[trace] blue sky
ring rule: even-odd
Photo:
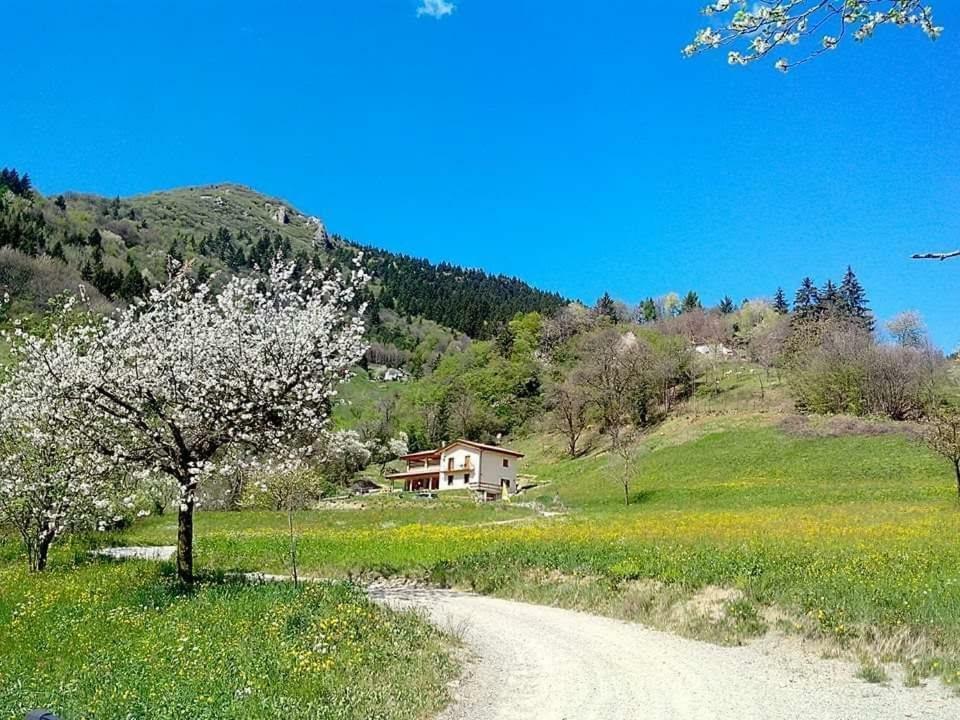
[[[946,32],[935,45],[918,31],[886,29],[866,45],[849,44],[820,61],[783,76],[767,66],[729,68],[720,54],[684,61],[679,52],[702,22],[699,0],[654,3],[615,1],[456,0],[456,10],[439,19],[416,11],[421,0],[295,3],[209,2],[91,2],[22,2],[6,31],[4,60],[0,63],[0,164],[28,171],[45,193],[82,189],[116,196],[218,181],[240,182],[287,199],[351,239],[404,252],[520,276],[534,284],[591,302],[604,291],[631,302],[669,291],[698,290],[705,302],[769,295],[781,284],[791,294],[805,274],[821,283],[854,265],[881,320],[904,308],[920,310],[938,342],[948,350],[960,345],[960,263],[909,262],[911,251],[960,248],[960,7],[951,0],[931,1]]]

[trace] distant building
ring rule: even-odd
[[[387,368],[383,375],[383,380],[387,382],[393,382],[397,381],[401,382],[407,380],[407,375],[402,369],[394,368]]]
[[[506,494],[515,494],[517,490],[517,464],[524,454],[505,448],[460,439],[438,449],[411,453],[402,457],[407,462],[407,469],[403,472],[386,475],[389,480],[401,480],[406,491],[438,491],[464,489],[474,490],[486,500],[495,500]]]
[[[722,343],[717,344],[706,344],[696,345],[694,348],[697,353],[703,356],[710,357],[715,359],[720,358],[726,358],[734,356],[734,351]]]

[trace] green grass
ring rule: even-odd
[[[850,648],[883,644],[891,658],[917,661],[951,683],[960,677],[960,514],[947,466],[919,445],[902,435],[815,437],[789,435],[766,422],[740,417],[674,419],[646,440],[650,450],[638,452],[628,508],[616,479],[619,461],[602,452],[602,437],[586,457],[564,459],[560,438],[537,436],[519,444],[529,454],[521,471],[535,476],[539,486],[512,504],[477,505],[464,498],[443,497],[437,501],[380,499],[353,510],[327,510],[298,516],[302,571],[322,575],[403,574],[492,593],[648,620],[659,615],[637,611],[636,583],[652,580],[685,598],[713,585],[739,590],[744,603],[728,606],[724,616],[747,637],[768,625],[754,615],[776,607],[783,613],[779,624]],[[267,513],[237,515],[209,513],[198,516],[198,559],[204,567],[283,570],[287,564],[283,517]],[[139,525],[123,542],[171,543],[173,520],[154,519]],[[561,514],[549,518],[536,514],[533,507]]]
[[[20,720],[30,708],[54,708],[65,720],[188,719],[240,718],[379,719],[420,718],[440,708],[446,702],[446,682],[456,671],[447,639],[416,616],[391,612],[371,604],[359,588],[344,582],[314,583],[297,588],[285,583],[256,585],[220,580],[205,581],[193,592],[184,592],[156,563],[70,563],[69,553],[61,552],[48,575],[28,576],[14,558],[0,567],[0,718]]]
[[[528,454],[520,471],[536,477],[537,487],[510,503],[477,504],[466,494],[443,494],[436,500],[390,497],[359,500],[296,515],[302,573],[333,577],[404,575],[498,595],[570,607],[642,621],[721,642],[739,642],[773,627],[816,637],[847,653],[904,662],[916,678],[937,674],[950,684],[960,680],[960,513],[948,466],[903,434],[848,435],[851,425],[817,424],[815,433],[789,434],[761,415],[684,416],[669,421],[646,438],[633,467],[630,506],[625,506],[617,477],[620,461],[602,452],[604,438],[586,439],[590,452],[575,460],[564,458],[561,438],[541,435],[517,443]],[[286,516],[270,512],[200,513],[197,518],[197,563],[207,569],[288,571]],[[112,543],[173,544],[176,519],[162,516],[142,522],[121,536],[100,539]]]

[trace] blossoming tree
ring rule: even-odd
[[[90,465],[84,461],[85,450],[58,422],[57,405],[42,393],[38,395],[29,387],[6,385],[0,403],[0,520],[17,530],[27,551],[31,571],[44,571],[50,546],[63,533],[73,530],[89,530],[110,519],[119,505],[120,488],[108,475],[91,471]]]
[[[783,72],[833,50],[850,34],[857,42],[870,38],[880,26],[918,27],[932,40],[939,38],[943,29],[935,23],[932,8],[924,5],[921,0],[717,0],[704,7],[703,13],[711,20],[708,26],[698,31],[693,41],[683,49],[683,54],[689,57],[707,50],[728,48],[728,62],[732,65],[746,65],[770,56],[778,56],[774,66]],[[801,50],[793,49],[810,39],[816,43],[814,47]]]
[[[91,451],[92,463],[148,473],[162,472],[176,480],[179,492],[177,571],[182,582],[193,580],[193,516],[199,487],[212,476],[255,464],[283,473],[292,470],[311,454],[316,439],[326,428],[335,387],[364,352],[362,308],[354,308],[357,290],[368,280],[358,261],[354,269],[321,275],[311,269],[300,275],[293,263],[277,262],[265,276],[231,277],[216,294],[208,284],[196,284],[184,270],[176,273],[166,285],[101,324],[58,330],[51,341],[26,338],[22,344],[21,381],[46,388],[62,407],[61,420]]]

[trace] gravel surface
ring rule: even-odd
[[[434,623],[462,637],[469,653],[467,674],[454,690],[454,701],[439,720],[728,720],[840,720],[935,719],[960,717],[960,701],[938,682],[927,682],[927,687],[907,688],[898,680],[883,685],[869,684],[855,677],[856,667],[848,663],[822,659],[798,648],[789,640],[767,638],[744,647],[726,648],[682,638],[638,625],[561,609],[526,604],[453,591],[382,583],[370,587],[371,598],[394,607],[423,609]]]
[[[142,560],[165,561],[173,559],[176,554],[176,546],[170,546],[140,547],[135,546],[129,547],[118,547],[101,549],[92,552],[96,555],[118,559],[137,559]]]

